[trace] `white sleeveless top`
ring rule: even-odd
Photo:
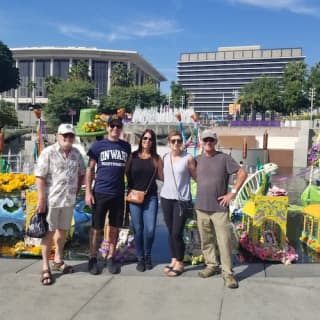
[[[188,166],[189,153],[182,153],[180,159],[179,159],[173,163],[173,173],[172,170],[172,165],[170,157],[170,153],[166,153],[163,158],[164,166],[164,180],[162,188],[160,194],[160,196],[166,199],[179,200],[187,201],[191,200],[190,183],[190,175]],[[174,177],[172,176],[174,171]]]

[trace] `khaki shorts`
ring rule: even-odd
[[[48,210],[47,216],[47,220],[49,227],[49,231],[54,231],[57,229],[65,230],[69,230],[71,223],[72,220],[74,207],[63,207],[59,208],[55,207],[49,207]]]

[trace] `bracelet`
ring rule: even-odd
[[[237,194],[237,189],[236,188],[232,188],[230,192],[234,194]]]

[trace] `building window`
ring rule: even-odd
[[[69,60],[54,60],[53,65],[53,76],[60,79],[65,80],[67,80],[68,75],[69,71]]]
[[[45,83],[45,79],[50,76],[50,61],[48,60],[37,60],[36,63],[35,70],[36,76],[35,74],[36,90],[36,97],[44,97],[46,96]]]
[[[30,97],[31,97],[31,91],[28,87],[28,83],[33,80],[32,79],[32,60],[23,60],[19,61],[19,70],[20,80],[19,93],[19,97],[25,98]]]
[[[94,95],[95,99],[99,99],[102,96],[106,94],[107,90],[107,81],[108,83],[107,74],[108,62],[97,61],[93,61],[92,64],[92,78],[95,84],[95,91]]]

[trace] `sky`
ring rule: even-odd
[[[301,47],[309,68],[320,62],[320,0],[162,0],[158,1],[154,0],[57,0],[53,1],[37,0],[0,0],[0,40],[10,48],[41,46],[68,46],[93,47],[101,49],[128,50],[137,51],[169,80],[161,84],[161,93],[169,93],[170,81],[176,81],[176,66],[182,52],[214,52],[219,47],[249,45],[260,45],[263,49]]]

